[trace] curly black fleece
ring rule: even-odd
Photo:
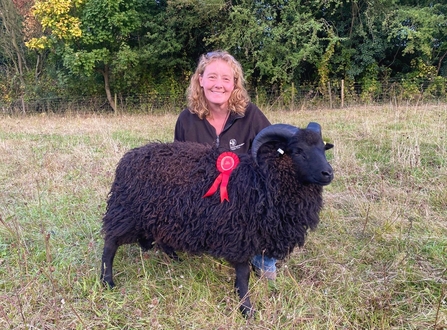
[[[307,229],[314,229],[319,221],[318,215],[322,205],[322,187],[314,184],[303,185],[298,180],[294,172],[291,157],[280,157],[278,153],[266,152],[260,166],[256,166],[250,155],[241,155],[239,165],[231,174],[228,186],[229,201],[220,202],[219,190],[212,197],[202,198],[219,174],[215,165],[219,154],[216,149],[196,143],[151,143],[127,152],[117,166],[115,178],[109,196],[106,213],[103,219],[103,231],[106,240],[115,238],[118,245],[144,241],[150,246],[153,242],[171,248],[176,251],[184,251],[194,254],[206,253],[236,263],[248,262],[256,255],[264,254],[277,259],[283,259],[297,246],[303,246]]]

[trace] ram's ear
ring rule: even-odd
[[[253,141],[251,149],[251,153],[255,161],[258,165],[258,152],[261,147],[265,144],[275,142],[287,141],[295,135],[300,129],[292,125],[284,124],[275,124],[266,127],[257,134]],[[285,147],[280,149],[285,150]],[[280,151],[277,152],[281,153]]]
[[[326,143],[325,141],[325,150],[328,150],[333,148],[334,146],[334,145],[330,143]]]

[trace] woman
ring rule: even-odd
[[[250,150],[252,142],[258,132],[271,124],[258,107],[251,102],[244,86],[244,79],[242,67],[238,61],[226,51],[215,51],[201,56],[195,72],[191,78],[187,93],[188,108],[182,111],[177,120],[174,139],[178,141],[189,141],[212,145],[216,145],[222,152],[231,151],[239,154],[246,153]],[[272,280],[276,280],[276,259],[256,255],[252,262],[257,274]]]

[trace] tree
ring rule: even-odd
[[[1,33],[5,36],[0,42],[0,65],[8,65],[8,72],[14,72],[14,81],[20,81],[20,67],[27,69],[30,57],[23,45],[23,39],[28,40],[27,45],[38,54],[37,62],[45,65],[44,77],[49,77],[61,90],[92,94],[105,93],[111,106],[115,110],[114,95],[137,94],[149,91],[151,95],[165,93],[182,95],[200,55],[218,48],[228,50],[242,63],[250,89],[260,87],[282,93],[294,84],[306,84],[320,87],[324,94],[328,81],[344,79],[349,88],[360,82],[363,92],[370,95],[381,93],[380,86],[384,80],[404,77],[438,77],[447,74],[446,5],[428,0],[332,0],[322,1],[258,0],[254,1],[242,0],[150,0],[36,0],[33,11],[41,25],[41,31],[28,22],[28,16],[20,11],[13,30],[4,22],[14,22],[0,12]],[[34,0],[0,0],[1,7],[14,1],[17,9]],[[30,38],[29,27],[40,35],[36,38]],[[25,32],[18,27],[25,21]],[[11,38],[11,31],[16,31],[17,38]]]
[[[211,40],[234,53],[242,62],[248,78],[253,86],[260,84],[283,86],[289,84],[293,81],[299,81],[305,68],[316,67],[328,44],[334,41],[335,36],[332,32],[332,27],[323,19],[317,19],[308,4],[297,1],[278,0],[274,1],[249,1],[241,0],[229,7],[229,18],[222,27],[220,33],[215,35]]]
[[[182,87],[185,88],[186,80],[195,68],[199,56],[211,50],[215,49],[215,45],[210,38],[214,33],[220,33],[219,27],[226,18],[225,14],[226,2],[222,0],[213,0],[205,2],[201,0],[177,0],[166,2],[162,9],[155,14],[145,24],[147,28],[146,41],[143,50],[146,64],[148,62],[147,72],[152,72],[159,77],[168,74],[170,79],[184,82]]]
[[[447,4],[434,4],[430,3],[425,6],[416,5],[410,6],[401,6],[389,13],[384,23],[388,32],[388,36],[387,40],[393,45],[395,49],[399,49],[402,57],[406,55],[410,62],[414,59],[420,59],[426,64],[436,68],[436,75],[440,74],[440,72],[447,55],[447,38],[446,34],[447,28]]]
[[[24,102],[25,82],[25,74],[27,70],[26,51],[23,41],[23,19],[12,0],[0,0],[0,49],[3,59],[4,66],[7,68],[6,70],[11,72],[9,79],[12,85],[12,89],[16,95],[20,96],[22,103],[22,111],[25,112],[26,110]]]
[[[318,8],[314,9],[333,26],[340,39],[330,63],[330,70],[332,77],[342,78],[352,81],[370,81],[389,77],[412,71],[417,67],[411,64],[413,59],[422,59],[428,65],[436,66],[439,73],[446,55],[446,21],[447,5],[435,4],[431,1],[409,0],[405,1],[385,0],[374,0],[370,1],[358,0],[353,0],[346,2],[338,0],[331,0],[326,2],[321,2]]]
[[[72,74],[91,76],[99,72],[103,78],[105,92],[110,105],[115,111],[116,109],[110,82],[113,75],[118,76],[122,79],[132,80],[132,74],[127,74],[140,60],[139,50],[142,46],[141,41],[145,33],[142,29],[151,12],[150,7],[157,7],[157,2],[149,2],[142,0],[87,0],[57,0],[53,1],[37,1],[34,9],[34,13],[41,23],[47,35],[31,40],[28,44],[29,48],[40,49],[49,48],[54,50],[56,54],[62,58],[63,64]]]

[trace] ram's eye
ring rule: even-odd
[[[308,158],[306,156],[306,154],[303,149],[300,148],[296,148],[294,152],[295,156],[299,156],[300,158],[304,159]]]

